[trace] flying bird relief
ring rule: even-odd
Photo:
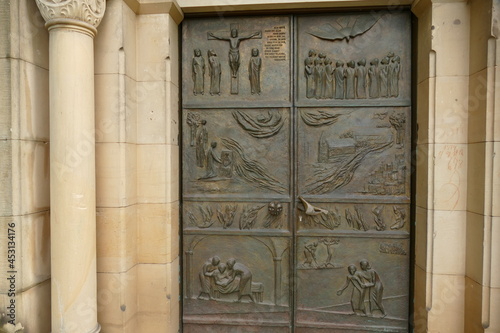
[[[323,25],[308,32],[310,34],[318,38],[332,41],[345,39],[348,41],[353,38],[364,33],[373,27],[380,17],[372,15],[363,15],[361,16],[348,16],[340,17],[330,24],[328,23]]]
[[[234,111],[232,114],[235,119],[242,128],[249,134],[254,137],[259,138],[265,138],[270,137],[278,133],[284,124],[284,119],[279,111],[274,112],[268,111],[266,116],[261,114],[256,116],[257,117],[252,117],[249,113],[241,111]]]

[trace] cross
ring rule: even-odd
[[[239,80],[238,74],[240,63],[240,55],[239,48],[241,41],[248,39],[258,39],[262,38],[262,33],[259,31],[253,33],[245,36],[238,36],[238,25],[234,23],[230,25],[230,36],[228,37],[217,35],[211,32],[208,32],[208,39],[211,40],[217,39],[216,40],[228,41],[230,46],[229,53],[229,63],[231,71],[231,94],[238,94],[238,86]]]

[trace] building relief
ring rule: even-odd
[[[299,184],[304,195],[340,195],[340,193],[353,192],[361,196],[394,196],[405,197],[409,196],[407,184],[409,180],[409,174],[406,170],[409,165],[407,154],[410,138],[405,134],[409,131],[406,114],[409,110],[405,108],[374,108],[369,110],[338,108],[299,108],[300,119],[298,136],[299,152],[299,157],[303,163],[299,164]]]

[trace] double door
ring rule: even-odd
[[[369,11],[311,15],[245,16],[186,19],[182,26],[182,142],[183,332],[408,332],[410,230],[411,72],[410,16],[408,12]]]

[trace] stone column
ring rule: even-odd
[[[52,333],[81,333],[100,332],[100,327],[97,322],[96,301],[96,232],[95,171],[94,107],[94,49],[93,40],[105,10],[105,0],[36,0],[49,32],[49,63],[50,111],[50,167],[51,223],[51,277]]]

